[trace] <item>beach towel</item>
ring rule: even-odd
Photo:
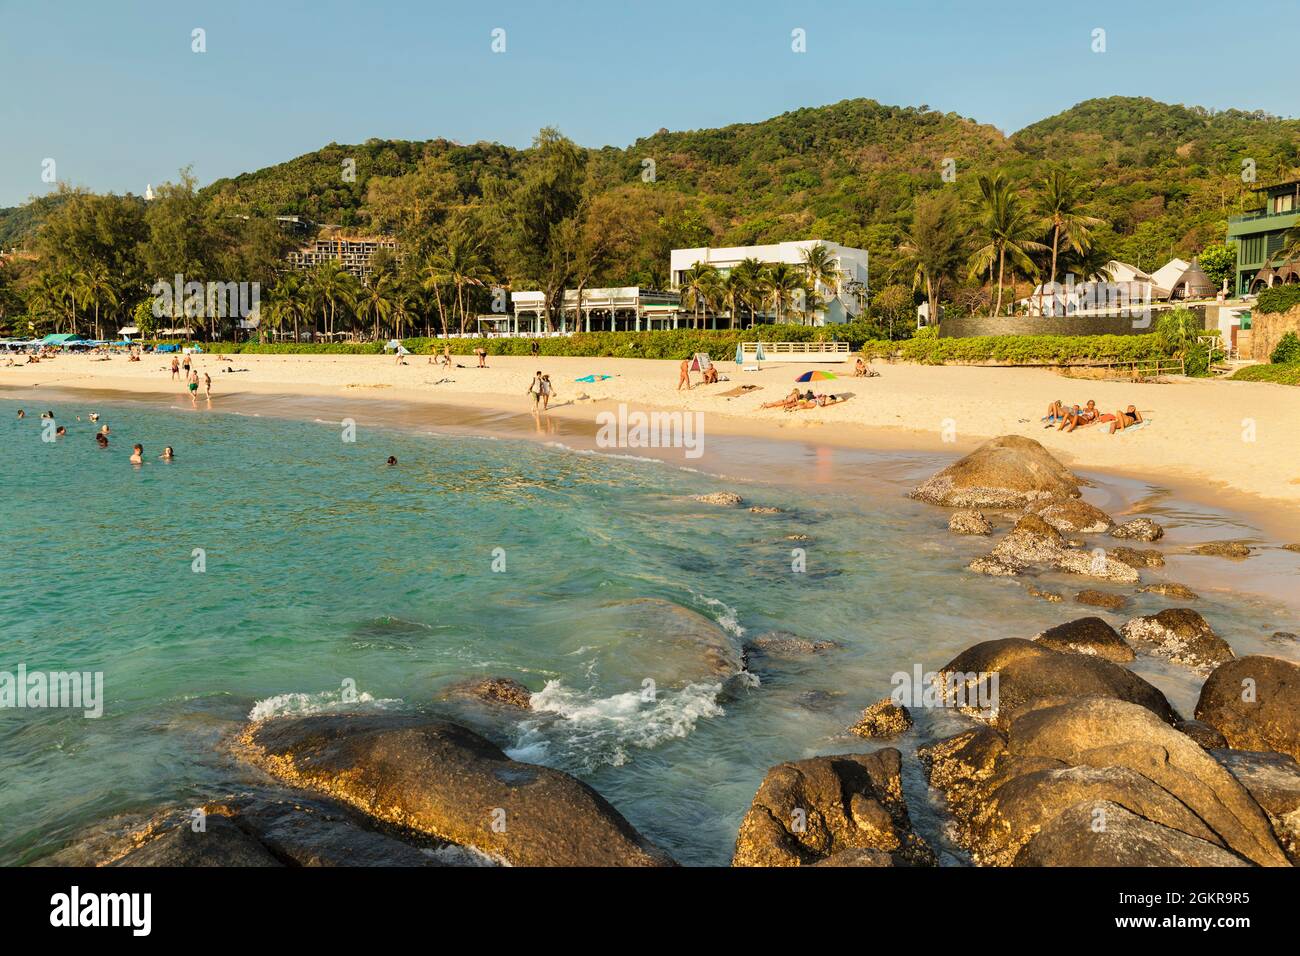
[[[614,377],[610,375],[598,374],[592,374],[575,379],[574,382],[593,383],[609,379]]]
[[[1129,433],[1147,427],[1151,422],[1151,418],[1145,418],[1140,422],[1136,423],[1118,431],[1114,434],[1120,435]]]

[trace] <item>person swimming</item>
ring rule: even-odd
[[[55,433],[57,437],[62,437],[66,436],[67,432],[65,426],[59,425],[56,429]]]
[[[389,466],[397,466],[397,458],[394,456],[388,456],[386,463]]]
[[[160,456],[161,460],[167,461],[171,461],[175,459],[173,448],[170,446],[166,446],[162,455]]]
[[[25,410],[19,409],[17,413],[17,419],[21,419],[25,418]]]
[[[143,463],[143,453],[144,451],[142,445],[137,443],[133,447],[133,452],[129,459],[132,464],[136,464],[138,465]]]
[[[106,435],[102,433],[96,433],[95,438],[97,445],[101,448],[107,448],[109,444],[109,441]]]

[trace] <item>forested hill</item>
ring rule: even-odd
[[[1261,184],[1300,168],[1300,122],[1233,110],[1218,112],[1129,97],[1088,100],[1009,136],[986,124],[922,107],[890,107],[864,98],[790,112],[765,121],[707,130],[654,133],[629,146],[586,150],[589,188],[627,203],[632,222],[672,226],[657,241],[744,244],[815,236],[871,249],[880,265],[887,269],[917,193],[943,187],[971,196],[977,173],[1001,169],[1030,189],[1049,163],[1072,168],[1083,180],[1091,213],[1111,223],[1097,234],[1108,253],[1151,269],[1175,254],[1189,255],[1223,236],[1224,220],[1253,202],[1241,172],[1246,161]],[[202,195],[224,212],[259,215],[298,214],[319,222],[374,229],[387,228],[375,196],[424,188],[420,170],[437,170],[436,201],[472,205],[481,200],[488,181],[516,179],[529,164],[531,151],[485,143],[462,145],[445,140],[418,142],[371,140],[356,146],[334,144],[284,163],[212,183]],[[40,221],[39,210],[29,206],[0,213],[0,245],[11,244]],[[957,179],[950,187],[941,177],[945,160],[952,160]],[[355,160],[355,179],[344,176],[346,160]]]

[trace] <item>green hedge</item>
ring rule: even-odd
[[[1170,356],[1169,344],[1158,335],[1055,336],[1051,335],[1013,335],[939,339],[929,328],[909,340],[858,339],[850,325],[816,329],[797,326],[761,328],[763,340],[790,341],[848,340],[852,349],[874,359],[894,356],[903,360],[929,364],[960,363],[1052,364],[1079,362],[1143,361]],[[738,342],[755,340],[755,331],[701,331],[683,329],[636,333],[580,333],[564,338],[538,338],[541,355],[663,359],[682,359],[696,352],[708,352],[715,361],[733,360]],[[208,352],[280,354],[382,354],[382,344],[320,343],[217,343],[204,346]],[[468,355],[481,344],[492,355],[529,355],[532,339],[450,339],[453,354]],[[403,340],[406,348],[417,355],[440,351],[450,340],[416,338]]]
[[[1300,362],[1285,364],[1264,364],[1244,367],[1232,375],[1232,380],[1263,382],[1271,382],[1295,386],[1300,385]]]
[[[1273,314],[1284,313],[1295,307],[1300,305],[1300,284],[1287,284],[1265,289],[1258,294],[1256,306],[1253,311],[1263,314]]]

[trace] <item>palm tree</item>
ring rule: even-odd
[[[1058,168],[1053,170],[1042,180],[1039,201],[1039,211],[1042,216],[1041,227],[1052,235],[1051,249],[1050,284],[1055,285],[1057,273],[1058,255],[1063,243],[1066,248],[1080,255],[1092,243],[1091,228],[1102,224],[1103,220],[1079,212],[1082,201],[1077,180],[1065,171]]]
[[[102,339],[100,319],[101,306],[117,307],[119,300],[115,287],[107,268],[101,263],[96,263],[84,276],[83,287],[84,303],[93,304],[95,312],[95,339]]]
[[[698,262],[685,272],[681,287],[683,304],[688,305],[695,311],[696,317],[694,327],[699,329],[703,315],[707,311],[717,292],[719,285],[719,274],[715,266],[704,262]]]
[[[754,325],[756,305],[761,304],[763,292],[761,285],[763,270],[763,263],[756,258],[751,257],[743,260],[734,267],[730,272],[741,277],[744,288],[744,294],[741,301],[750,309],[750,327]]]
[[[437,293],[442,289],[454,290],[460,333],[464,334],[468,318],[466,289],[485,287],[493,281],[493,277],[485,262],[483,252],[483,238],[471,229],[463,227],[452,231],[446,238],[441,248],[430,255],[424,270],[424,287]],[[440,295],[438,305],[445,333],[448,326]]]
[[[820,243],[801,251],[802,266],[807,275],[812,291],[816,294],[818,285],[824,286],[834,294],[839,292],[840,274],[836,258],[829,247]]]
[[[740,307],[747,299],[751,290],[750,280],[747,274],[737,268],[733,268],[721,282],[719,288],[722,303],[726,306],[730,314],[730,327],[734,330],[737,326],[737,318]]]
[[[803,287],[803,276],[798,268],[785,263],[775,263],[764,270],[761,283],[766,299],[770,301],[774,309],[776,322],[780,324],[783,308],[789,306],[794,291]]]
[[[386,322],[393,313],[395,305],[396,282],[392,275],[385,273],[381,274],[377,273],[372,275],[362,287],[356,303],[357,317],[363,321],[371,318],[374,323],[374,335],[376,342],[380,337],[381,322]]]
[[[1280,251],[1281,261],[1285,262],[1296,258],[1300,258],[1300,223],[1290,229],[1284,236],[1283,245]]]
[[[969,274],[971,278],[986,273],[996,281],[995,315],[1001,314],[1002,293],[1008,266],[1013,270],[1018,266],[1030,275],[1036,270],[1030,254],[1045,252],[1047,247],[1029,238],[1038,225],[1022,205],[1018,194],[1002,173],[991,176],[980,174],[978,181],[981,196],[974,204],[978,212],[978,226],[984,241],[971,256]]]
[[[333,336],[337,310],[340,305],[352,308],[355,302],[356,280],[336,259],[328,259],[323,261],[313,269],[309,276],[310,295],[313,301],[322,311],[322,316],[325,320],[325,331],[327,335]]]
[[[64,300],[62,286],[56,274],[49,272],[43,272],[37,275],[28,297],[28,306],[35,314],[42,315],[52,313],[60,317],[64,310]]]
[[[965,229],[960,222],[956,203],[951,193],[941,193],[917,200],[910,229],[900,246],[903,257],[903,268],[912,271],[912,289],[924,288],[928,309],[928,321],[932,324],[939,322],[939,309],[944,284],[956,276],[965,257],[966,239]]]

